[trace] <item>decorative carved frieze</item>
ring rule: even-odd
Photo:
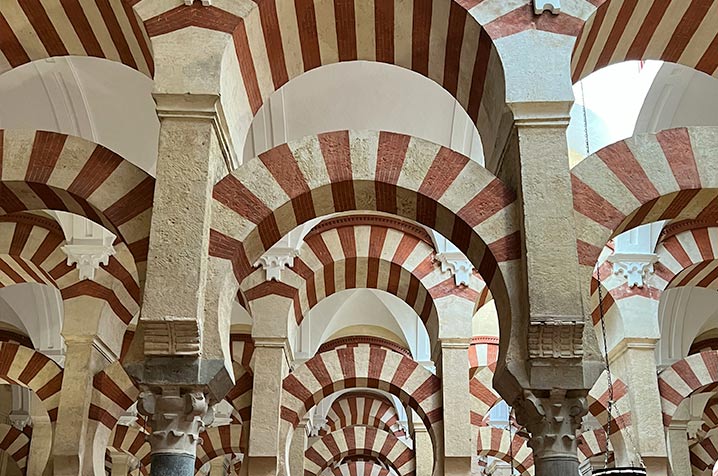
[[[536,458],[542,458],[560,456],[575,457],[577,449],[577,440],[583,416],[588,412],[587,399],[583,396],[567,396],[566,389],[555,389],[550,391],[548,397],[538,397],[530,390],[524,391],[524,395],[518,400],[514,406],[518,423],[528,429],[531,435],[528,444],[533,450]]]
[[[584,321],[579,319],[571,320],[556,318],[546,318],[539,321],[530,322],[528,337],[529,357],[533,359],[540,358],[555,358],[574,359],[583,358],[583,337]]]
[[[143,391],[140,395],[138,403],[138,411],[147,418],[152,431],[148,438],[153,453],[183,453],[194,454],[196,450],[196,445],[202,442],[199,435],[213,420],[213,410],[203,392],[181,390],[177,387],[167,387],[155,392],[149,391]]]
[[[535,14],[539,15],[543,13],[544,11],[548,11],[553,14],[559,14],[561,11],[561,4],[560,0],[534,0],[534,10]]]
[[[613,264],[613,273],[626,279],[629,287],[637,287],[642,288],[648,277],[654,273],[654,265],[658,260],[657,254],[652,253],[614,253],[608,256],[607,260]]]
[[[178,355],[200,355],[201,341],[199,324],[197,320],[193,318],[175,317],[167,317],[161,320],[144,321],[144,351],[145,355],[159,356]]]
[[[442,252],[435,255],[435,260],[439,262],[443,273],[449,272],[453,275],[457,286],[462,285],[469,286],[473,270],[473,265],[462,253]]]

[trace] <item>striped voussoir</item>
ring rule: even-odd
[[[457,2],[449,0],[376,0],[361,2],[354,0],[327,2],[316,0],[256,0],[250,9],[242,3],[223,2],[211,7],[181,5],[170,9],[149,5],[155,0],[141,0],[137,9],[151,11],[153,16],[144,19],[149,36],[158,36],[191,26],[224,32],[232,35],[244,87],[242,100],[247,110],[254,115],[271,94],[292,79],[323,65],[359,60],[393,64],[416,72],[436,82],[457,100],[477,126],[487,157],[492,156],[504,110],[504,76],[500,58],[491,39],[472,16]]]
[[[230,402],[241,418],[242,423],[247,425],[251,417],[252,394],[253,388],[253,375],[250,364],[254,349],[254,344],[250,334],[232,334],[230,347],[234,370],[235,384],[225,397],[226,400]]]
[[[134,404],[139,396],[139,390],[132,380],[125,371],[120,362],[116,361],[95,375],[93,379],[93,388],[89,413],[89,418],[100,423],[111,431],[115,426],[120,416]]]
[[[106,302],[108,310],[126,326],[139,311],[140,289],[136,274],[133,273],[134,263],[129,253],[119,252],[109,258],[108,265],[96,269],[94,280],[81,280],[77,268],[67,264],[67,257],[60,248],[66,244],[64,235],[58,224],[53,220],[29,213],[16,213],[0,217],[0,288],[22,283],[36,283],[56,287],[60,292],[64,301],[84,296],[96,298]],[[118,244],[118,251],[124,244]]]
[[[718,427],[718,400],[712,398],[706,405],[703,413],[702,420],[703,422],[700,429],[699,436],[703,436],[711,430]]]
[[[242,425],[234,424],[229,424],[208,428],[200,434],[201,443],[197,445],[197,449],[195,465],[197,471],[204,465],[217,457],[226,456],[232,457],[242,455],[246,449],[241,447],[242,435]],[[237,465],[236,470],[239,475],[239,468]]]
[[[436,338],[438,334],[440,316],[437,309],[439,300],[452,297],[467,302],[468,313],[473,309],[486,284],[474,272],[468,286],[457,286],[451,273],[443,271],[434,260],[435,248],[411,234],[381,225],[345,225],[339,222],[335,228],[324,229],[319,233],[310,233],[306,236],[292,267],[283,272],[282,281],[266,281],[264,270],[258,269],[243,282],[242,289],[248,302],[272,294],[278,294],[293,299],[296,323],[300,324],[311,308],[327,297],[346,289],[365,288],[379,289],[395,295],[411,306],[426,325],[430,336]]]
[[[377,459],[392,469],[400,476],[414,476],[416,472],[416,464],[414,451],[391,433],[376,428],[364,426],[350,426],[323,436],[316,441],[305,451],[304,476],[319,476],[325,469],[334,464],[341,462],[344,458],[352,456],[365,456]]]
[[[612,383],[613,385],[613,398],[614,402],[611,413],[612,417],[611,434],[621,432],[631,424],[631,404],[628,395],[628,389],[626,384],[619,378],[614,375]],[[607,373],[604,371],[589,392],[588,397],[589,413],[594,416],[601,425],[606,425],[608,418],[608,409],[609,393],[607,377]]]
[[[584,267],[588,282],[601,251],[609,238],[640,225],[661,220],[707,219],[716,217],[718,192],[718,176],[715,172],[712,151],[718,142],[718,128],[706,127],[692,127],[666,130],[653,134],[643,134],[612,144],[585,159],[571,170],[577,232],[577,245],[580,264]]]
[[[209,249],[211,256],[232,260],[235,274],[239,283],[254,271],[253,264],[284,235],[306,221],[335,212],[364,210],[390,213],[432,228],[448,238],[471,260],[496,297],[496,292],[506,293],[503,276],[497,271],[500,265],[503,272],[512,272],[520,255],[519,236],[514,194],[487,170],[469,159],[444,147],[404,135],[386,132],[339,131],[312,136],[279,146],[246,163],[215,186]]]
[[[477,337],[472,339],[472,343],[469,349],[469,389],[472,396],[470,415],[472,426],[485,426],[484,420],[493,406],[500,400],[500,396],[493,388],[493,379],[498,357],[499,346],[497,339]]]
[[[78,0],[45,2],[38,0],[3,0],[0,5],[0,74],[11,69],[36,60],[61,56],[82,56],[108,59],[119,62],[152,77],[154,66],[148,37],[144,27],[132,10],[133,0],[115,0],[92,2],[82,2]]]
[[[321,436],[337,431],[345,427],[358,425],[371,426],[393,434],[397,437],[407,436],[399,424],[399,416],[395,407],[389,399],[381,395],[365,392],[352,392],[342,395],[333,402],[326,416],[327,424],[318,432]]]
[[[534,463],[532,450],[528,447],[526,439],[506,429],[498,428],[490,426],[485,426],[476,429],[477,452],[478,456],[487,456],[497,458],[508,463],[513,463],[514,469],[523,475],[528,475],[533,474],[533,469]]]
[[[130,455],[139,461],[140,465],[146,468],[150,465],[151,459],[151,448],[147,439],[149,435],[143,428],[132,426],[118,425],[115,426],[110,435],[108,445],[108,451],[112,450]]]
[[[718,17],[718,1],[710,0],[697,2],[686,0],[609,0],[603,2],[585,24],[576,42],[571,64],[573,81],[577,81],[605,66],[628,60],[660,60],[684,65],[714,76],[718,73],[718,25],[713,21],[704,20]]]
[[[662,290],[670,288],[685,286],[703,287],[718,290],[718,227],[713,227],[691,229],[671,236],[660,243],[656,249],[659,261],[655,266],[655,277],[656,287]]]
[[[324,398],[339,390],[364,387],[379,389],[396,396],[406,405],[415,410],[426,426],[436,448],[441,448],[443,444],[443,415],[441,387],[440,379],[416,362],[401,354],[378,347],[360,346],[334,350],[318,354],[299,366],[283,380],[281,416],[282,422],[281,434],[287,434],[298,425],[300,420],[307,412]]]
[[[33,391],[42,402],[52,422],[56,421],[57,417],[63,374],[63,370],[53,361],[41,353],[29,348],[8,342],[0,342],[0,380],[8,384],[20,385]]]
[[[661,400],[664,426],[668,427],[678,407],[683,400],[694,393],[710,389],[718,383],[718,351],[706,351],[686,357],[660,372],[658,376],[658,384]]]
[[[0,170],[0,207],[3,214],[45,209],[71,212],[85,217],[107,228],[118,236],[119,240],[126,244],[136,263],[138,276],[142,279],[146,265],[154,187],[154,178],[106,148],[79,138],[51,132],[19,130],[0,130],[0,155],[2,159]]]
[[[693,475],[712,474],[712,470],[718,459],[718,434],[714,433],[694,444],[689,447],[690,455],[691,470]]]
[[[26,470],[31,441],[30,435],[8,424],[0,424],[0,450],[4,451],[16,463],[22,474],[26,474]]]
[[[493,406],[501,400],[500,395],[493,388],[494,369],[488,367],[484,367],[475,374],[469,381],[469,389],[472,396],[470,414],[471,422],[473,426],[486,426],[485,419]]]
[[[600,455],[605,453],[607,449],[607,440],[605,431],[601,428],[597,429],[589,430],[582,433],[578,439],[578,456],[580,461],[582,462],[594,456]]]
[[[385,468],[376,462],[368,461],[348,461],[326,471],[321,476],[396,476],[390,470]]]

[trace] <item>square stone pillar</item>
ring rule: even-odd
[[[444,474],[448,476],[470,476],[472,457],[476,452],[475,445],[472,441],[472,432],[470,415],[471,401],[469,386],[469,366],[468,351],[470,344],[470,338],[457,338],[455,339],[443,339],[440,344],[440,358],[436,359],[440,364],[440,375],[442,380],[444,437]]]
[[[64,385],[60,397],[57,420],[55,426],[53,447],[54,475],[59,476],[74,476],[92,473],[92,435],[88,435],[88,415],[91,401],[94,375],[108,365],[108,357],[99,351],[100,343],[92,336],[64,336],[66,345],[65,363],[63,381],[73,383],[69,385]]]
[[[252,417],[250,423],[250,433],[248,457],[245,462],[248,466],[248,476],[273,476],[279,474],[284,462],[284,455],[280,455],[279,433],[280,421],[282,386],[282,382],[289,370],[287,351],[288,344],[285,338],[255,338],[255,348],[252,360],[254,376],[252,403]]]
[[[111,476],[126,476],[130,473],[131,469],[131,456],[125,453],[116,452],[112,451],[110,456],[111,456],[112,465]]]
[[[309,419],[305,417],[301,421],[297,428],[295,429],[290,447],[289,464],[290,473],[292,476],[296,475],[300,476],[304,476],[304,466],[305,452],[308,446],[308,425],[310,425]]]
[[[671,476],[692,476],[692,466],[690,460],[690,454],[687,430],[688,421],[684,421],[673,419],[667,432],[668,448],[670,459]]]
[[[414,415],[413,423],[414,435],[414,445],[416,464],[416,476],[432,476],[434,456],[431,439],[427,429],[418,417]]]
[[[664,476],[668,475],[668,461],[662,410],[656,369],[655,350],[655,340],[625,339],[612,352],[612,371],[623,379],[628,388],[628,400],[630,408],[622,407],[618,410],[623,413],[630,410],[632,427],[630,435],[623,436],[627,454],[622,458],[627,460],[617,462],[622,465],[638,465],[638,459],[634,453],[638,450],[647,469],[649,475]],[[618,459],[623,455],[616,454]]]

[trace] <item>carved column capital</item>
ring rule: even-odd
[[[536,458],[540,459],[558,457],[576,458],[577,443],[582,417],[589,411],[586,397],[582,394],[575,396],[568,396],[566,390],[560,389],[554,389],[549,392],[548,396],[537,396],[534,392],[527,390],[514,406],[518,423],[526,427],[531,435],[528,444],[533,450]]]
[[[658,260],[658,256],[654,253],[627,253],[617,252],[608,256],[607,260],[613,265],[613,273],[626,279],[629,287],[636,287],[643,288],[645,282],[654,272],[654,265]]]
[[[198,390],[181,390],[176,387],[170,387],[155,391],[145,390],[140,395],[138,403],[138,411],[149,420],[152,431],[148,439],[151,445],[152,453],[178,453],[195,455],[196,451],[196,445],[202,443],[199,434],[213,421],[214,411],[205,394]]]

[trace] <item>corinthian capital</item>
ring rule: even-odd
[[[145,391],[141,393],[138,404],[138,411],[149,419],[152,430],[149,439],[153,453],[187,453],[194,454],[196,446],[200,441],[199,435],[213,419],[213,410],[203,392],[170,387],[155,391]]]
[[[567,391],[562,389],[554,389],[549,392],[548,396],[537,396],[534,392],[527,390],[515,405],[515,409],[518,423],[526,427],[531,435],[528,445],[532,448],[537,458],[568,456],[575,457],[577,449],[577,440],[583,416],[587,413],[588,409],[587,401],[583,393],[569,396]]]

